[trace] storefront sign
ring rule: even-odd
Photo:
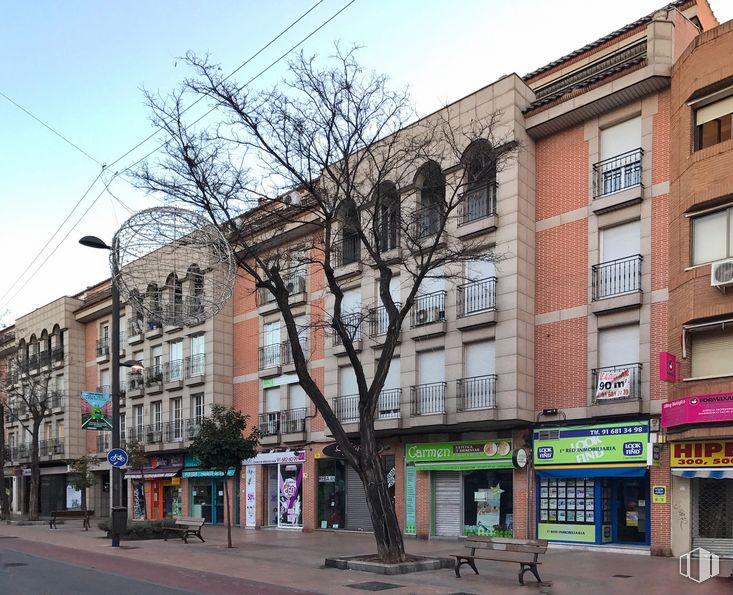
[[[255,457],[243,461],[241,465],[273,464],[301,463],[305,461],[305,451],[283,451],[285,452],[262,453],[258,453]]]
[[[722,440],[718,441],[703,441],[681,442],[671,443],[670,454],[671,452],[671,466],[679,468],[718,467],[726,467],[733,466],[733,440]]]
[[[256,467],[252,465],[246,467],[245,474],[246,522],[246,527],[256,527]]]
[[[512,455],[511,440],[484,440],[482,441],[467,441],[459,442],[407,444],[405,451],[405,461],[415,463],[428,462],[469,461],[486,461],[507,462],[511,467]]]
[[[652,502],[655,504],[667,504],[667,490],[666,486],[652,486]]]
[[[299,382],[298,377],[296,373],[292,373],[290,374],[283,374],[279,376],[262,380],[262,387],[265,389]]]
[[[99,393],[82,391],[81,394],[81,428],[88,430],[112,430],[112,405],[111,398],[109,393]]]
[[[599,371],[595,396],[595,400],[627,399],[631,397],[631,370],[627,368],[622,369]]]
[[[733,393],[722,393],[718,394],[709,394],[686,397],[672,401],[662,403],[662,425],[667,428],[681,425],[697,423],[715,423],[733,420]]]
[[[208,477],[224,477],[225,473],[223,470],[203,469],[197,470],[185,470],[181,473],[183,478]],[[226,471],[226,475],[230,477],[234,476],[236,473],[236,469],[232,468]]]
[[[618,423],[590,426],[573,426],[534,431],[534,463],[536,467],[544,465],[558,465],[632,463],[647,463],[648,433],[649,428],[648,421],[637,422]],[[551,437],[547,436],[552,432],[556,435]]]
[[[596,538],[596,525],[569,524],[539,523],[538,528],[538,539],[577,542],[595,542]]]
[[[524,468],[528,462],[528,458],[527,451],[523,448],[519,448],[513,450],[512,457],[512,463],[515,468]]]

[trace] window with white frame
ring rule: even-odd
[[[163,368],[163,363],[162,359],[163,355],[162,350],[162,345],[152,346],[151,353],[151,364],[149,376],[150,377],[160,380],[162,380]]]
[[[637,365],[640,360],[640,329],[638,323],[598,330],[598,362],[599,368],[607,368],[620,367],[631,364]]]
[[[175,381],[182,380],[183,376],[183,340],[182,339],[169,342],[169,358],[168,381]]]
[[[691,341],[691,375],[695,378],[733,375],[733,329],[728,327],[704,332],[693,333]]]
[[[440,413],[445,412],[445,354],[443,349],[438,350],[417,352],[417,386],[413,387],[413,407],[416,414],[421,415]]]
[[[151,402],[150,419],[151,423],[153,426],[155,431],[160,431],[162,428],[162,401]]]
[[[205,335],[201,334],[190,336],[190,352],[188,370],[187,374],[190,377],[200,376],[204,374],[205,366]]]
[[[262,331],[262,346],[260,352],[260,369],[265,369],[281,366],[281,351],[280,344],[281,340],[280,331],[280,321],[271,321],[263,324]]]
[[[126,437],[126,414],[125,412],[121,412],[119,417],[119,421],[120,435],[122,441],[124,442]]]
[[[350,420],[358,420],[359,391],[356,377],[353,366],[342,366],[338,368],[338,379],[339,383],[338,392],[339,398],[336,402],[336,413],[340,421]]]
[[[641,117],[636,117],[600,130],[600,161],[594,165],[594,196],[598,197],[639,185],[641,181]]]
[[[691,218],[692,231],[691,254],[692,264],[696,265],[733,257],[733,206],[717,211]]]
[[[464,281],[458,288],[458,296],[459,316],[465,316],[494,309],[496,305],[496,268],[494,262],[479,260],[464,262]]]
[[[191,417],[195,426],[200,425],[201,421],[204,416],[204,396],[202,393],[191,395]]]
[[[279,433],[279,429],[281,405],[280,387],[272,387],[263,390],[264,414],[262,417],[260,425],[260,432],[264,435],[273,435]]]
[[[401,366],[399,357],[394,357],[391,361],[383,387],[378,399],[377,410],[377,415],[378,419],[397,418],[400,416],[401,392]]]
[[[733,103],[733,89],[728,89],[722,93],[728,93],[727,97],[721,98],[696,108],[694,112],[695,128],[695,139],[694,146],[695,150],[700,150],[731,139],[732,135]]]
[[[303,409],[307,407],[308,399],[306,392],[299,384],[295,383],[288,385],[288,409]]]
[[[180,440],[183,436],[182,402],[182,398],[178,397],[169,400],[169,416],[171,424],[171,432],[173,440]]]
[[[140,442],[143,431],[144,425],[144,410],[143,405],[137,405],[133,407],[133,418],[135,433],[136,435],[134,439]]]

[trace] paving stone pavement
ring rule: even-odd
[[[136,562],[154,567],[161,584],[184,571],[197,571],[312,593],[355,595],[381,589],[390,595],[423,594],[448,595],[494,593],[498,594],[597,595],[635,593],[642,595],[733,595],[733,578],[716,578],[697,584],[679,575],[677,559],[595,551],[591,552],[550,548],[539,572],[546,584],[538,585],[526,574],[526,587],[520,586],[517,581],[518,565],[485,561],[478,562],[479,576],[464,566],[461,578],[456,578],[452,570],[436,570],[405,575],[389,576],[324,568],[325,557],[373,553],[375,549],[372,534],[344,532],[232,529],[234,548],[226,548],[226,528],[207,526],[202,530],[207,543],[191,541],[186,545],[179,539],[122,542],[122,548],[112,548],[102,532],[96,529],[84,532],[78,523],[71,522],[54,531],[43,525],[0,525],[0,544],[7,549],[43,549],[45,557],[70,559],[80,566],[85,566],[85,553],[93,553],[98,560],[118,561],[121,566],[134,567]],[[465,549],[459,540],[424,540],[406,539],[406,548],[410,554],[447,556]],[[210,592],[200,586],[206,582],[189,585],[195,592]]]

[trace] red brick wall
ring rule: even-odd
[[[238,410],[249,416],[249,421],[248,426],[252,427],[257,424],[259,409],[260,409],[259,384],[258,380],[250,381],[233,384],[233,408]]]
[[[545,408],[557,407],[562,408],[578,407],[587,405],[588,394],[587,379],[587,321],[584,316],[572,319],[535,326],[535,408],[539,411]]]
[[[537,141],[535,146],[536,162],[536,217],[537,221],[587,206],[588,202],[588,183],[589,159],[588,144],[584,139],[583,126],[578,126]]]
[[[523,469],[515,469],[513,472],[513,525],[514,523],[513,536],[516,538],[529,538],[531,533],[528,530],[528,525],[533,526],[533,520],[532,511],[534,508],[534,499],[530,497],[528,487],[529,473],[531,473],[530,466]],[[513,445],[515,448],[522,447],[525,442],[531,442],[531,433],[527,430],[518,430],[513,433]],[[528,501],[530,504],[530,515],[528,519],[527,508]]]
[[[654,504],[650,493],[648,506],[651,513],[650,523],[651,527],[651,551],[653,555],[671,556],[671,482],[668,445],[664,444],[662,448],[660,463],[650,468],[650,492],[655,485],[662,485],[667,487],[667,504]]]
[[[650,400],[667,399],[670,384],[659,380],[659,353],[667,350],[668,320],[668,302],[659,302],[651,304],[651,342],[650,365]]]
[[[258,368],[259,326],[259,318],[251,318],[234,324],[233,333],[234,360],[233,365],[235,376],[256,373]]]
[[[425,539],[429,538],[431,530],[431,508],[430,485],[430,473],[426,471],[416,471],[415,507],[416,537],[420,539]]]
[[[652,183],[655,184],[666,181],[670,179],[670,90],[663,90],[658,95],[658,110],[653,119],[653,127]]]
[[[588,255],[588,232],[586,219],[582,219],[539,232],[536,236],[536,310],[538,314],[575,307],[587,303]]]

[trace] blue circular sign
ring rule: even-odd
[[[122,467],[127,464],[129,458],[127,453],[123,449],[119,448],[115,448],[110,450],[107,454],[107,460],[112,466],[117,467]]]

